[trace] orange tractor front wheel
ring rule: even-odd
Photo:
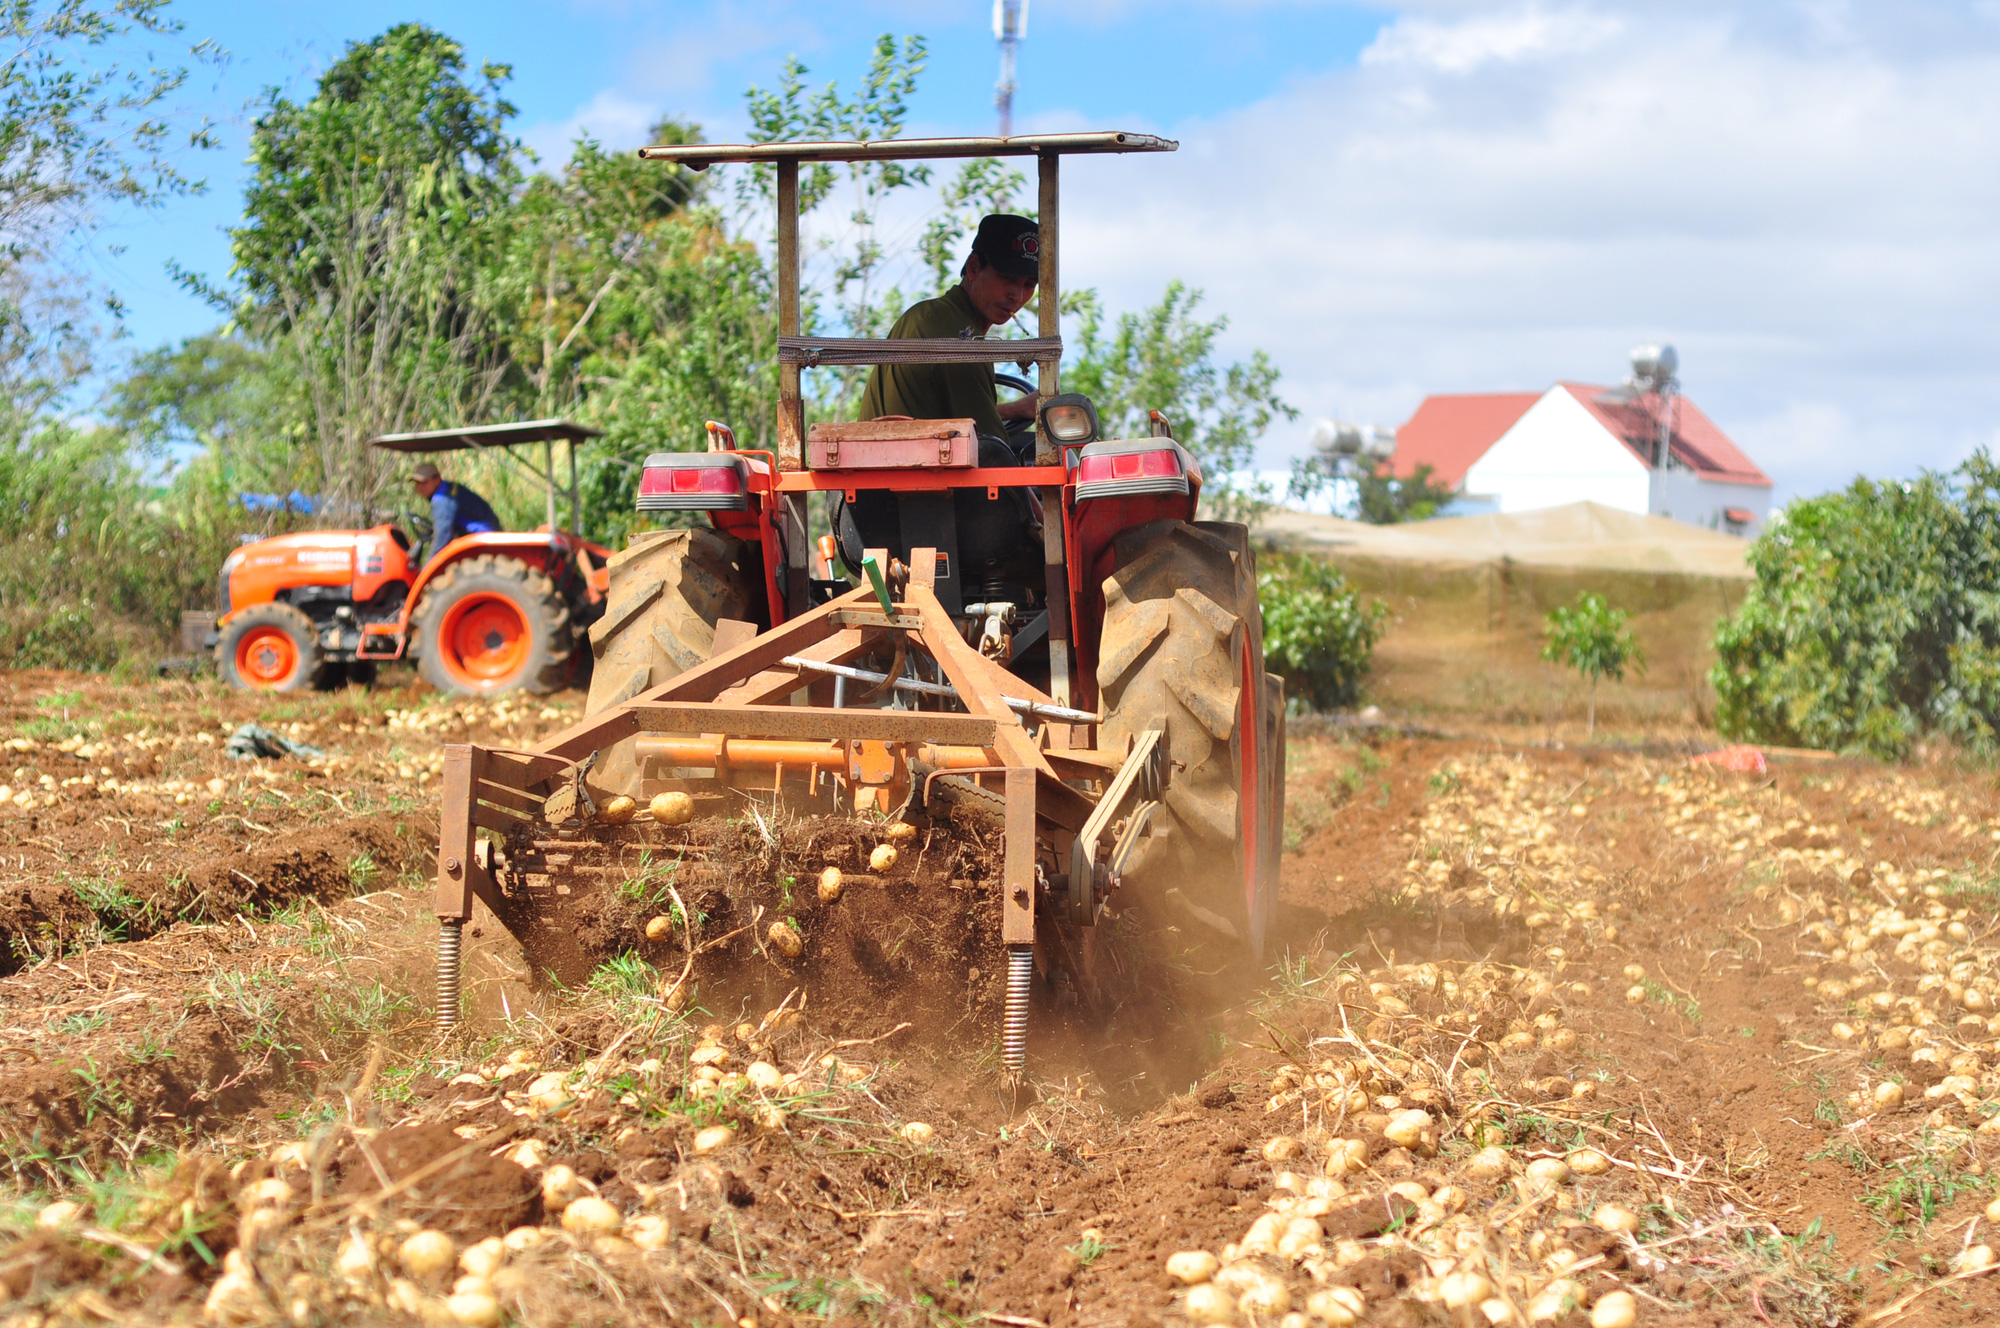
[[[224,681],[241,690],[293,691],[311,685],[322,669],[317,631],[305,613],[290,605],[276,602],[252,606],[231,619],[222,632],[215,651],[218,670]]]

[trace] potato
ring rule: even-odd
[[[644,935],[648,941],[659,942],[671,938],[675,930],[675,924],[669,915],[656,915],[647,922],[644,929]]]
[[[1391,1142],[1405,1148],[1415,1148],[1421,1145],[1433,1121],[1429,1113],[1421,1109],[1400,1110],[1393,1115],[1382,1132]]]
[[[1628,1004],[1634,1005],[1643,1004],[1647,998],[1647,989],[1642,985],[1635,985],[1626,990],[1625,999]]]
[[[1591,1310],[1590,1321],[1592,1328],[1630,1328],[1637,1322],[1637,1300],[1630,1292],[1619,1290],[1607,1293],[1600,1297]]]
[[[595,821],[600,824],[614,826],[626,824],[632,820],[638,811],[638,802],[629,796],[619,795],[611,798],[597,810]]]
[[[421,1230],[404,1240],[398,1248],[398,1258],[405,1272],[419,1278],[427,1278],[446,1272],[455,1265],[457,1258],[457,1247],[449,1236],[434,1230]]]
[[[1290,1136],[1280,1135],[1267,1140],[1263,1146],[1262,1152],[1265,1160],[1274,1163],[1296,1159],[1304,1153],[1304,1147],[1299,1140]]]
[[[917,833],[916,827],[910,823],[899,821],[888,826],[884,833],[887,840],[892,843],[902,843],[913,839]]]
[[[489,1237],[466,1248],[459,1256],[459,1264],[470,1275],[489,1279],[505,1262],[507,1251],[501,1239],[497,1237]]]
[[[590,1187],[569,1167],[561,1164],[546,1169],[541,1182],[541,1191],[545,1208],[558,1213],[570,1202],[586,1194]]]
[[[1984,1244],[1978,1244],[1965,1249],[1951,1261],[1954,1270],[1960,1272],[1973,1272],[1982,1271],[1994,1265],[1996,1257],[1992,1247]]]
[[[671,1242],[672,1233],[670,1225],[666,1218],[651,1213],[634,1218],[628,1223],[623,1235],[642,1250],[655,1251],[666,1248]]]
[[[341,1247],[336,1263],[336,1270],[342,1278],[352,1281],[366,1281],[372,1274],[376,1265],[375,1252],[366,1239],[358,1232],[353,1232]]]
[[[1482,1302],[1493,1295],[1495,1288],[1490,1280],[1477,1272],[1454,1272],[1443,1277],[1438,1284],[1438,1292],[1441,1300],[1448,1308],[1457,1309]]]
[[[759,1061],[751,1064],[745,1072],[748,1083],[754,1088],[762,1092],[774,1091],[783,1084],[783,1072],[769,1062]]]
[[[1290,1309],[1292,1301],[1289,1288],[1277,1278],[1265,1276],[1246,1288],[1239,1297],[1238,1304],[1242,1311],[1256,1318],[1281,1315]]]
[[[1365,1309],[1365,1300],[1361,1292],[1352,1287],[1338,1286],[1314,1291],[1307,1300],[1307,1313],[1335,1328],[1348,1328],[1357,1323]]]
[[[1188,1318],[1196,1324],[1231,1324],[1238,1318],[1238,1308],[1235,1298],[1222,1288],[1211,1282],[1205,1282],[1191,1287],[1188,1293],[1185,1307]]]
[[[1361,1140],[1339,1139],[1331,1142],[1323,1169],[1325,1176],[1337,1177],[1359,1173],[1367,1168],[1367,1147]]]
[[[796,959],[802,954],[803,940],[799,933],[788,920],[781,919],[772,923],[767,931],[767,940],[770,947],[789,959]]]
[[[1526,1174],[1530,1181],[1554,1185],[1564,1184],[1570,1177],[1570,1169],[1566,1162],[1558,1158],[1540,1158],[1531,1162],[1526,1169]]]
[[[498,1300],[490,1291],[468,1291],[454,1294],[446,1300],[445,1306],[453,1321],[468,1328],[494,1328],[502,1322],[502,1312]]]
[[[648,807],[649,812],[655,822],[667,826],[677,826],[687,823],[693,817],[693,801],[690,795],[681,791],[669,791],[655,795],[651,800]]]
[[[820,902],[829,904],[835,902],[841,897],[843,886],[842,873],[838,867],[828,866],[822,872],[818,880],[817,893]]]
[[[885,873],[893,869],[898,859],[898,851],[893,845],[885,843],[877,846],[870,854],[869,863],[871,870],[876,873]]]
[[[623,1224],[623,1215],[616,1207],[603,1199],[592,1196],[586,1196],[574,1200],[562,1209],[561,1224],[563,1229],[574,1234],[597,1234],[617,1231]]]
[[[1592,1215],[1593,1224],[1606,1230],[1630,1235],[1637,1232],[1641,1223],[1640,1217],[1632,1211],[1619,1205],[1607,1203],[1599,1206]]]
[[[1902,1106],[1905,1099],[1905,1090],[1901,1084],[1893,1081],[1883,1081],[1875,1086],[1870,1096],[1876,1111],[1893,1110]]]
[[[724,1125],[716,1125],[705,1128],[697,1133],[694,1140],[694,1150],[698,1155],[714,1152],[729,1145],[735,1140],[736,1132],[732,1127]]]
[[[1489,1146],[1478,1151],[1466,1164],[1468,1174],[1478,1179],[1497,1179],[1505,1177],[1511,1170],[1511,1160],[1504,1148]]]
[[[83,1210],[82,1205],[71,1201],[56,1201],[42,1207],[37,1213],[36,1226],[43,1228],[53,1228],[67,1225],[78,1220],[82,1216]]]
[[[1528,1313],[1531,1321],[1546,1321],[1560,1318],[1584,1300],[1584,1290],[1576,1281],[1566,1278],[1559,1278],[1550,1282],[1529,1304]]]
[[[1612,1168],[1612,1163],[1607,1156],[1595,1149],[1584,1148],[1576,1150],[1567,1155],[1565,1160],[1570,1170],[1580,1175],[1595,1176],[1607,1174]]]
[[[502,1237],[502,1244],[509,1252],[518,1253],[535,1247],[546,1238],[546,1234],[541,1228],[530,1226],[515,1227]]]
[[[1166,1275],[1186,1286],[1195,1286],[1210,1279],[1222,1265],[1208,1250],[1180,1250],[1180,1252],[1166,1256]]]
[[[898,1132],[899,1136],[907,1142],[920,1146],[928,1144],[934,1136],[934,1128],[926,1122],[912,1121],[903,1125]]]

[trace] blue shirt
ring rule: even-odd
[[[485,499],[464,485],[454,482],[441,482],[430,498],[432,516],[434,548],[440,549],[461,535],[497,531],[501,526],[497,516]]]

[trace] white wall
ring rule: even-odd
[[[1491,497],[1503,513],[1533,510],[1587,500],[1642,515],[1650,510],[1650,470],[1564,388],[1552,387],[1467,471],[1463,492],[1470,497]]]
[[[1772,488],[1707,480],[1686,469],[1656,471],[1651,477],[1650,512],[1709,529],[1752,536],[1762,533],[1766,524],[1771,503]],[[1734,528],[1723,517],[1724,508],[1741,508],[1753,513],[1754,521],[1746,527]]]

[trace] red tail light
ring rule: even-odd
[[[743,459],[732,453],[660,453],[647,456],[636,501],[640,512],[683,510],[747,510],[749,504]]]
[[[1076,497],[1080,501],[1096,498],[1153,494],[1189,494],[1190,457],[1170,439],[1151,438],[1138,440],[1117,440],[1093,443],[1083,448],[1078,459]]]

